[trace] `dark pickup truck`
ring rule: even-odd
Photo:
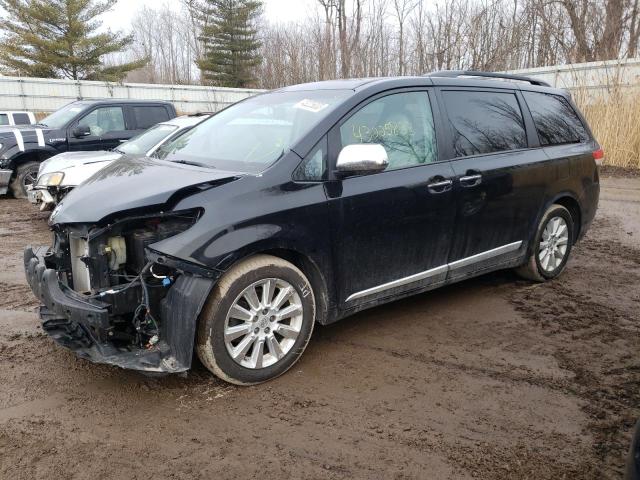
[[[89,101],[83,100],[73,102],[56,111],[35,125],[0,127],[0,195],[6,194],[10,190],[15,197],[26,197],[28,187],[36,182],[40,162],[54,155],[68,151],[79,151],[108,150],[144,131],[156,123],[168,120],[176,116],[175,108],[169,102],[128,100],[107,100]]]

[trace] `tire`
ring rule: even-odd
[[[518,275],[526,279],[538,282],[542,282],[556,277],[562,273],[570,256],[574,237],[574,223],[570,212],[564,207],[557,204],[552,204],[543,215],[533,240],[532,254],[525,264],[514,270]],[[556,233],[551,236],[551,244],[548,240],[548,233],[554,231],[556,228]],[[547,251],[544,246],[550,247]]]
[[[16,174],[10,185],[11,192],[15,198],[27,198],[27,191],[26,186],[36,182],[40,163],[33,161],[29,161],[18,166],[16,170]]]
[[[294,265],[280,258],[268,255],[256,255],[238,263],[223,276],[212,291],[199,318],[196,342],[196,351],[202,363],[214,374],[227,382],[239,385],[253,385],[273,379],[284,373],[295,364],[307,346],[314,327],[316,310],[315,297],[312,287],[305,275]],[[288,315],[279,320],[276,315]],[[273,344],[274,338],[278,345]],[[266,293],[267,302],[263,296]],[[287,310],[292,312],[289,316]]]

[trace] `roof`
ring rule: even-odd
[[[459,72],[453,71],[451,72],[437,72],[437,75],[364,78],[332,80],[294,85],[282,88],[278,92],[320,90],[351,90],[355,91],[368,90],[383,90],[387,88],[396,88],[422,86],[454,86],[496,88],[509,88],[519,90],[526,90],[543,91],[567,96],[567,91],[539,84],[534,78],[530,84],[525,78],[498,74],[488,74],[484,76],[473,76],[474,73],[481,75],[481,72]]]
[[[354,90],[368,83],[380,80],[380,78],[356,78],[354,79],[342,79],[330,80],[293,85],[282,88],[276,91],[284,92],[289,91],[329,90]]]
[[[91,99],[93,100],[85,99],[77,100],[71,103],[87,105],[108,104],[154,104],[171,105],[171,103],[167,101],[159,100],[146,100],[124,99],[113,98],[111,99]]]
[[[199,123],[205,120],[211,116],[210,114],[203,114],[201,115],[185,115],[181,116],[165,121],[159,123],[159,124],[176,126],[180,128],[190,127]]]

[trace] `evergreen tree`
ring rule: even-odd
[[[262,11],[262,1],[256,0],[205,0],[202,12],[202,31],[201,40],[204,46],[203,59],[198,63],[202,73],[203,83],[220,86],[241,88],[254,86],[256,82],[255,69],[262,62],[258,50],[262,46],[257,36],[256,21]]]
[[[22,76],[98,80],[121,80],[128,71],[144,66],[145,60],[109,66],[105,66],[102,61],[105,55],[122,51],[132,43],[133,37],[107,31],[97,32],[102,23],[96,18],[111,9],[117,0],[0,0],[0,7],[7,13],[0,21],[0,26],[3,36],[0,46],[0,63],[3,67],[4,72]]]

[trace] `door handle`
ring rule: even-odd
[[[459,180],[461,185],[462,186],[466,188],[473,187],[478,185],[481,184],[482,180],[482,175],[480,174],[473,174],[471,175],[461,176]]]
[[[452,184],[453,183],[451,179],[436,179],[438,180],[427,185],[428,190],[432,193],[443,193],[447,191],[451,190]]]

